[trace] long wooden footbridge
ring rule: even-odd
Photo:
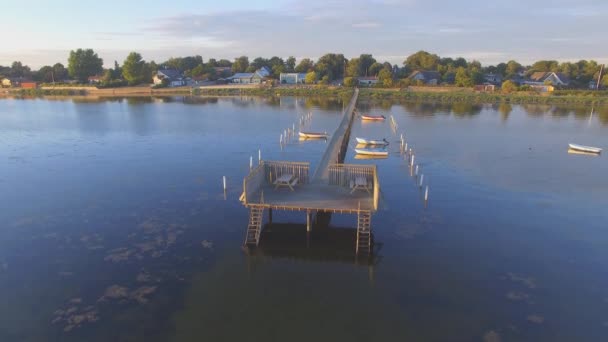
[[[371,217],[373,212],[377,211],[380,188],[376,165],[351,165],[343,163],[349,140],[359,92],[357,88],[343,114],[343,119],[333,135],[321,160],[312,177],[310,175],[310,162],[274,161],[263,161],[246,176],[243,182],[242,202],[250,211],[249,222],[244,243],[245,247],[257,247],[260,241],[263,224],[264,211],[268,210],[269,222],[272,223],[272,210],[302,211],[306,213],[308,233],[312,228],[312,215],[322,213],[341,213],[357,215],[356,253],[371,255],[373,247],[373,240],[371,228]]]

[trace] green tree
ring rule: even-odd
[[[69,55],[68,62],[68,72],[71,77],[82,83],[88,82],[88,77],[96,75],[103,72],[103,60],[91,49],[77,49],[76,51],[72,50]]]
[[[508,81],[503,82],[501,88],[503,92],[507,93],[511,93],[517,91],[517,87],[518,88],[516,84],[510,80],[506,80]]]
[[[344,80],[344,86],[349,87],[354,87],[356,84],[356,79],[352,77],[345,77]]]
[[[425,51],[419,51],[407,57],[403,64],[407,66],[412,70],[437,70],[440,60],[439,56],[430,53]]]
[[[369,71],[369,69],[376,61],[371,54],[361,54],[359,57],[359,75],[372,75]]]
[[[285,63],[285,68],[286,72],[291,73],[292,73],[295,71],[296,61],[295,57],[291,56],[289,57],[288,57]]]
[[[136,52],[131,52],[126,59],[123,64],[122,71],[122,75],[129,85],[137,85],[143,83],[147,79],[148,73],[146,66],[146,62],[142,58],[140,54]]]
[[[393,83],[392,74],[390,71],[385,68],[383,68],[378,74],[378,79],[384,87],[391,87]]]
[[[459,87],[470,87],[474,85],[473,81],[467,72],[465,68],[461,67],[459,67],[456,72],[455,79],[455,85]]]
[[[605,75],[602,77],[602,81],[600,83],[600,87],[607,88],[608,88],[608,75]]]
[[[306,84],[313,84],[318,80],[317,75],[315,71],[311,71],[306,74],[305,81]]]
[[[384,65],[380,63],[376,62],[369,67],[369,75],[379,75],[379,73],[384,67]]]
[[[33,75],[35,80],[47,83],[53,82],[53,68],[50,66],[43,66]]]
[[[305,58],[300,61],[300,62],[295,68],[295,72],[302,73],[306,73],[312,70],[314,66],[314,63],[309,58]]]
[[[521,64],[513,60],[511,60],[507,62],[505,70],[505,76],[509,78],[513,77],[523,68]]]
[[[232,71],[235,73],[241,73],[246,71],[249,66],[249,60],[247,56],[242,56],[237,58],[236,58],[234,63],[232,65]]]
[[[16,61],[12,63],[10,71],[10,76],[13,77],[29,77],[31,74],[31,70],[29,66],[27,66],[23,65],[20,61]]]
[[[346,69],[346,76],[352,77],[356,77],[361,76],[360,71],[360,62],[359,58],[353,58],[348,61]]]

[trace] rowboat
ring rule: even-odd
[[[318,139],[327,138],[328,136],[329,135],[325,132],[322,133],[318,132],[299,132],[299,137],[305,139]]]
[[[375,149],[354,149],[357,154],[371,156],[388,156],[388,151]]]
[[[569,148],[573,150],[591,153],[595,153],[597,154],[601,153],[602,149],[600,148],[588,146],[581,145],[569,143]]]
[[[381,115],[361,115],[362,120],[377,121],[383,121],[387,118],[385,116]]]
[[[385,139],[367,139],[356,137],[356,140],[358,144],[367,145],[380,145],[385,146],[389,144],[389,142]]]
[[[356,154],[354,158],[354,159],[359,160],[370,160],[387,159],[388,157],[388,155],[380,156],[368,155]]]

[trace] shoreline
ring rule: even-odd
[[[174,96],[302,96],[322,96],[347,98],[352,94],[353,88],[325,86],[306,86],[290,87],[286,86],[272,87],[262,87],[258,85],[226,85],[218,86],[168,88],[153,89],[149,87],[129,87],[100,89],[93,87],[47,87],[35,89],[0,89],[0,97],[40,97],[51,96],[112,98],[113,97],[151,97]],[[429,88],[412,89],[360,88],[360,95],[361,99],[421,101],[448,103],[477,103],[498,104],[502,103],[521,104],[568,104],[591,105],[608,105],[608,92],[580,91],[557,91],[552,94],[524,93],[484,93],[462,88]]]

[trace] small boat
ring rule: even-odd
[[[366,155],[356,154],[354,158],[354,159],[359,160],[375,160],[382,159],[386,159],[389,157],[386,155],[382,156]]]
[[[588,146],[581,145],[569,143],[569,148],[573,150],[591,153],[595,153],[597,154],[601,153],[602,149],[600,148]]]
[[[327,138],[328,136],[329,135],[325,132],[322,133],[318,132],[299,132],[299,137],[305,139],[318,139]]]
[[[380,145],[385,146],[389,144],[389,142],[385,139],[367,139],[356,137],[356,140],[358,144],[367,145]]]
[[[369,156],[388,156],[388,151],[375,149],[354,149],[357,154]]]
[[[383,121],[387,118],[385,116],[381,115],[361,115],[362,120],[377,121]]]

